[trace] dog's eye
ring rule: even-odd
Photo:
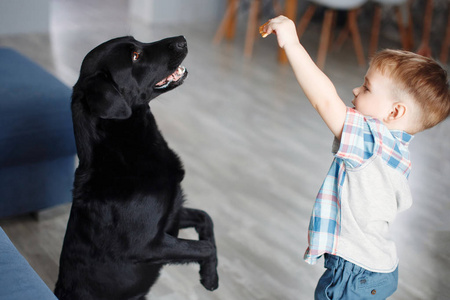
[[[140,55],[140,53],[135,51],[136,52],[133,52],[132,56],[132,60],[135,61],[139,59]]]

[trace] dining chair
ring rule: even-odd
[[[373,54],[378,50],[379,35],[381,23],[382,15],[382,10],[386,8],[393,8],[397,19],[397,23],[401,44],[402,49],[407,50],[411,50],[413,47],[412,29],[413,25],[412,20],[410,6],[411,4],[409,0],[370,0],[375,4],[373,20],[369,48],[369,57],[373,56]],[[405,13],[407,16],[407,22],[404,21],[403,14]]]
[[[213,40],[213,44],[219,44],[224,37],[229,40],[234,39],[239,8],[243,6],[241,2],[249,3],[247,26],[244,50],[244,55],[248,58],[252,57],[254,42],[256,37],[259,33],[257,29],[258,27],[258,20],[261,13],[261,8],[264,2],[260,0],[249,0],[245,1],[237,0],[227,0],[227,5],[224,16],[217,30]],[[277,0],[271,0],[276,15],[281,13],[281,3]]]
[[[359,31],[357,20],[358,10],[368,0],[309,0],[310,3],[300,20],[296,29],[300,39],[310,22],[318,6],[324,7],[325,11],[321,33],[319,47],[316,62],[319,68],[323,69],[325,65],[326,57],[330,44],[333,27],[336,17],[337,11],[346,11],[347,17],[347,22],[345,30],[348,30],[352,37],[357,58],[359,65],[365,65],[366,61],[364,56],[364,52]]]

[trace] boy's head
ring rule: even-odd
[[[378,73],[384,78],[386,83],[389,83],[387,88],[390,93],[391,99],[394,103],[399,103],[398,108],[406,110],[402,113],[406,116],[407,124],[404,124],[403,129],[410,133],[414,134],[434,126],[448,117],[450,113],[450,105],[449,86],[447,77],[447,73],[438,63],[431,59],[411,52],[396,50],[384,50],[374,55],[372,59],[368,73]],[[392,114],[403,112],[395,111]]]

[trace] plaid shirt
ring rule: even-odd
[[[340,142],[336,139],[333,149],[335,156],[334,160],[317,196],[311,217],[308,234],[308,247],[304,256],[305,261],[313,265],[325,253],[336,255],[341,227],[341,202],[340,198],[346,175],[346,168],[355,168],[360,166],[375,155],[380,155],[386,164],[402,173],[406,178],[409,176],[411,164],[407,147],[413,136],[401,131],[395,130],[391,131],[379,120],[364,116],[353,108],[348,108],[345,122]],[[337,152],[336,146],[340,147]]]

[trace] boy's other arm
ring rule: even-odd
[[[279,46],[284,49],[298,82],[312,105],[317,111],[328,127],[335,136],[340,139],[346,116],[346,106],[339,96],[331,80],[318,68],[304,48],[300,43],[296,31],[294,22],[285,17],[281,16],[271,20],[266,26],[264,31],[266,36],[272,32],[276,33]]]

